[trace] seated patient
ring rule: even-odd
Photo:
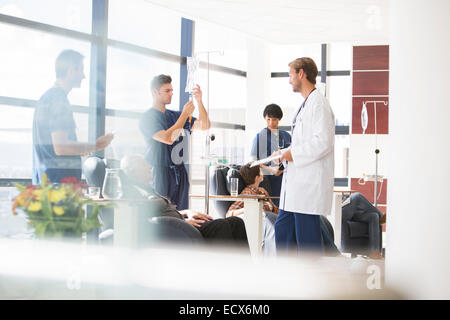
[[[342,203],[342,212],[343,216],[350,216],[352,221],[363,222],[368,224],[369,232],[369,244],[370,242],[369,255],[370,258],[378,259],[382,258],[381,249],[381,240],[380,236],[381,232],[381,224],[385,223],[386,219],[386,215],[385,215],[368,201],[362,194],[357,192],[353,194]]]
[[[275,237],[274,226],[279,209],[272,201],[270,198],[263,204],[264,213],[263,218],[263,253],[266,255],[276,255]],[[264,195],[270,197],[267,191],[259,185],[263,179],[263,175],[259,166],[250,167],[251,162],[241,167],[240,174],[247,185],[241,193],[241,195]],[[340,255],[340,252],[335,245],[321,217],[321,231],[325,252],[327,255],[334,256]],[[229,208],[225,217],[240,216],[244,213],[244,201],[235,201]]]
[[[248,249],[248,242],[244,223],[241,219],[234,217],[223,219],[217,219],[213,220],[211,216],[190,210],[177,211],[175,205],[171,204],[169,200],[158,194],[150,185],[152,178],[151,167],[141,155],[125,156],[121,161],[121,168],[124,174],[121,178],[123,185],[124,198],[151,198],[162,199],[165,205],[156,215],[159,216],[167,216],[182,220],[186,223],[191,225],[199,230],[205,240],[209,243],[214,243],[227,244]]]

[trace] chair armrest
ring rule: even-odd
[[[150,224],[158,227],[151,230],[155,232],[156,240],[165,240],[186,241],[198,243],[204,241],[203,237],[199,230],[185,221],[181,219],[170,217],[162,216],[164,217],[154,217],[149,220]]]

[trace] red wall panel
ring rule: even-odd
[[[372,203],[374,202],[374,182],[368,181],[363,185],[360,185],[358,182],[359,178],[351,178],[351,182],[350,186],[351,190],[353,190],[362,194]],[[378,204],[386,204],[387,186],[387,179],[383,179],[383,183],[381,187],[381,182],[378,182],[377,189],[379,194],[381,189],[381,194],[378,200]]]
[[[389,71],[382,71],[380,72],[353,72],[353,95],[389,95]]]
[[[353,97],[352,102],[352,127],[351,134],[362,134],[363,131],[361,125],[361,113],[364,100],[365,101],[382,101],[389,102],[389,98],[371,97]],[[386,107],[383,103],[377,103],[377,134],[388,134],[389,132],[388,118],[389,114],[389,103]],[[369,120],[365,134],[375,134],[374,103],[370,103],[366,105]]]
[[[389,70],[389,46],[383,45],[385,46],[357,46],[353,47],[353,70]]]

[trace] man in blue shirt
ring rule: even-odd
[[[279,122],[283,116],[282,108],[276,104],[269,104],[264,108],[263,116],[267,123],[267,127],[261,130],[254,138],[250,155],[253,160],[258,160],[266,158],[278,150],[289,147],[291,143],[291,135],[286,131],[278,129]],[[283,169],[282,165],[271,166],[271,163],[261,164],[264,175],[267,175],[270,189],[266,189],[271,196],[278,197],[280,196],[283,174]],[[275,205],[279,206],[279,199],[273,199]]]
[[[79,181],[81,178],[81,156],[90,154],[98,150],[102,150],[109,145],[113,138],[113,134],[108,134],[99,138],[95,143],[85,143],[77,141],[75,122],[67,96],[72,89],[81,87],[81,81],[85,78],[84,74],[83,55],[73,50],[64,50],[58,56],[55,63],[56,80],[54,86],[45,92],[39,100],[35,108],[32,131],[33,141],[33,152],[32,183],[36,185],[42,183],[42,176],[44,172],[52,183],[59,183],[64,177],[76,177]]]
[[[194,104],[192,100],[188,101],[184,106],[182,112],[166,109],[166,105],[170,104],[173,94],[172,80],[170,76],[166,75],[157,75],[151,82],[151,89],[153,97],[153,106],[145,112],[140,121],[139,125],[147,144],[147,149],[145,157],[147,162],[152,166],[153,182],[154,189],[161,195],[170,199],[172,203],[176,204],[178,210],[188,209],[189,203],[189,181],[185,165],[185,158],[187,154],[188,141],[184,129],[189,133],[193,130],[206,130],[210,128],[210,123],[207,112],[202,101],[202,92],[198,85],[193,89],[192,94],[198,105],[199,113],[199,118],[197,119],[191,116],[195,108]]]

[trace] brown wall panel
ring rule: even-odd
[[[353,72],[353,95],[389,95],[389,71],[384,72],[382,71],[380,72]]]
[[[389,46],[354,46],[353,49],[353,70],[389,70]]]
[[[361,113],[364,100],[365,101],[385,101],[389,102],[389,98],[375,97],[352,97],[352,127],[351,134],[362,134],[361,119]],[[389,103],[386,107],[383,103],[377,103],[377,134],[389,134],[389,123],[388,119],[389,111]],[[368,114],[369,119],[367,128],[365,134],[375,134],[374,103],[368,103],[366,106]]]
[[[374,182],[368,181],[363,185],[360,185],[358,182],[359,178],[351,178],[351,182],[350,186],[351,190],[353,190],[362,194],[372,203],[374,202]],[[381,182],[379,182],[377,186],[378,190],[378,194],[379,193],[381,188],[381,194],[378,200],[378,204],[386,204],[387,186],[387,179],[383,179],[383,183],[381,187]]]

